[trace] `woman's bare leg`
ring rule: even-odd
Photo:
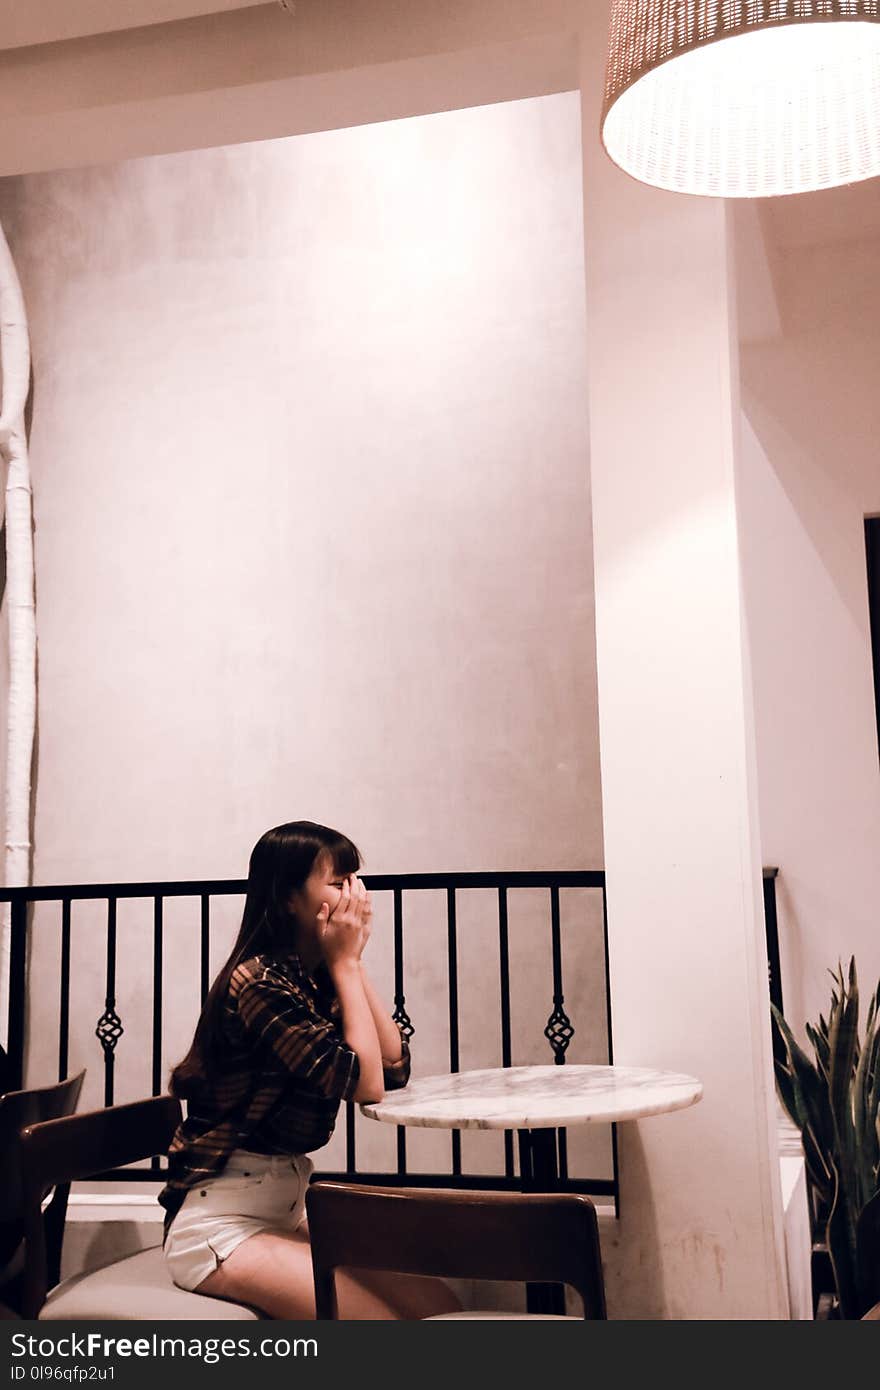
[[[257,1308],[276,1319],[315,1320],[315,1308],[311,1252],[306,1231],[287,1233],[264,1231],[249,1237],[196,1288],[198,1293],[244,1303]],[[336,1276],[340,1320],[413,1320],[438,1312],[456,1311],[461,1305],[443,1281],[367,1271],[354,1273],[342,1270]]]
[[[368,1292],[395,1310],[392,1316],[404,1320],[417,1320],[437,1314],[460,1311],[461,1303],[450,1288],[441,1279],[377,1271],[341,1270],[336,1279],[341,1318],[355,1320],[360,1314],[345,1311],[345,1308]]]

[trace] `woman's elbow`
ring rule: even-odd
[[[360,1104],[376,1104],[382,1101],[385,1096],[385,1090],[383,1085],[372,1085],[360,1082],[354,1094],[354,1100]]]

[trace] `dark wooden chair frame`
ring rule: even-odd
[[[22,1132],[34,1124],[69,1116],[76,1110],[86,1072],[84,1068],[78,1074],[48,1086],[11,1091],[0,1095],[0,1269],[14,1269],[20,1247],[25,1235],[25,1199],[23,1179]],[[70,1184],[58,1184],[41,1218],[49,1278],[57,1282]],[[21,1297],[21,1275],[13,1273],[3,1291],[4,1302],[17,1308]]]
[[[48,1290],[58,1282],[58,1272],[48,1253],[40,1206],[48,1191],[111,1169],[166,1153],[182,1114],[179,1100],[167,1095],[39,1123],[26,1128],[21,1134],[26,1248],[22,1298],[23,1317],[36,1318],[45,1301]]]
[[[314,1180],[306,1195],[318,1319],[337,1319],[335,1272],[339,1267],[494,1281],[531,1281],[571,1285],[581,1298],[585,1320],[607,1318],[596,1211],[589,1197],[578,1194],[528,1194],[466,1190],[393,1188]]]

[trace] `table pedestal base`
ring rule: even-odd
[[[555,1129],[518,1130],[521,1187],[524,1192],[552,1193],[558,1191],[559,1169],[557,1145],[557,1133]],[[527,1284],[527,1312],[534,1313],[565,1315],[565,1299],[564,1286],[557,1284]]]

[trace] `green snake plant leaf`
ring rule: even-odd
[[[798,1045],[782,1015],[773,1008],[773,1023],[782,1045],[775,1057],[776,1081],[781,1103],[800,1129],[809,1181],[819,1204],[815,1215],[824,1225],[824,1234],[832,1265],[842,1318],[857,1318],[880,1298],[880,984],[869,1000],[864,1036],[860,1042],[858,1025],[859,995],[854,956],[845,973],[841,962],[831,974],[833,985],[828,1020],[820,1014],[818,1026],[806,1024],[806,1035],[815,1055],[815,1064]]]
[[[813,1186],[820,1195],[826,1206],[830,1205],[833,1186],[831,1171],[825,1160],[822,1150],[817,1141],[809,1118],[798,1105],[791,1076],[786,1066],[777,1060],[775,1066],[777,1090],[783,1107],[791,1120],[799,1128],[807,1172]],[[800,1113],[802,1120],[796,1118]]]
[[[845,1197],[836,1165],[834,1171],[834,1186],[831,1209],[826,1228],[826,1241],[834,1274],[840,1308],[840,1314],[843,1319],[858,1319],[860,1303],[856,1277],[854,1232],[849,1221]]]
[[[804,1028],[808,1039],[813,1048],[816,1055],[817,1067],[827,1080],[830,1064],[830,1052],[827,1031],[823,1034],[807,1023]]]
[[[869,1151],[872,1174],[872,1192],[880,1187],[880,986],[878,986],[869,1028],[866,1032],[864,1050],[867,1055],[865,1070],[865,1119],[863,1132],[865,1148]]]
[[[858,1206],[866,1205],[877,1188],[880,1163],[880,1141],[878,1137],[878,1061],[880,1057],[880,1032],[877,1027],[877,993],[871,997],[866,1023],[864,1044],[861,1049],[853,1085],[853,1120]]]
[[[786,1113],[793,1124],[800,1126],[802,1119],[798,1110],[796,1094],[792,1078],[788,1068],[777,1058],[774,1062],[774,1068],[777,1091],[781,1102]]]
[[[777,1060],[775,1066],[777,1077],[783,1072],[787,1078],[786,1090],[779,1095],[788,1112],[790,1117],[798,1127],[803,1127],[809,1120],[809,1110],[805,1099],[803,1082],[812,1069],[812,1065],[795,1040],[785,1019],[775,1005],[771,1004],[771,1014],[774,1025],[782,1042],[785,1054],[785,1062]],[[808,1090],[811,1083],[807,1080]]]
[[[858,1016],[859,1000],[854,960],[850,961],[848,986],[844,981],[842,967],[839,966],[840,995],[832,1011],[829,1023],[829,1040],[830,1062],[828,1084],[840,1186],[846,1198],[845,1209],[854,1231],[856,1193],[854,1189],[857,1145],[853,1122],[852,1091],[858,1049]]]
[[[833,1169],[828,1156],[827,1150],[823,1150],[816,1138],[812,1127],[809,1123],[801,1130],[802,1144],[808,1176],[826,1208],[830,1208],[833,1199],[834,1185]]]
[[[784,1046],[785,1060],[776,1059],[775,1068],[779,1097],[791,1120],[800,1129],[808,1174],[823,1202],[829,1207],[832,1197],[832,1174],[827,1158],[833,1139],[833,1124],[828,1103],[827,1081],[823,1079],[798,1044],[781,1012],[771,1004],[772,1019]]]

